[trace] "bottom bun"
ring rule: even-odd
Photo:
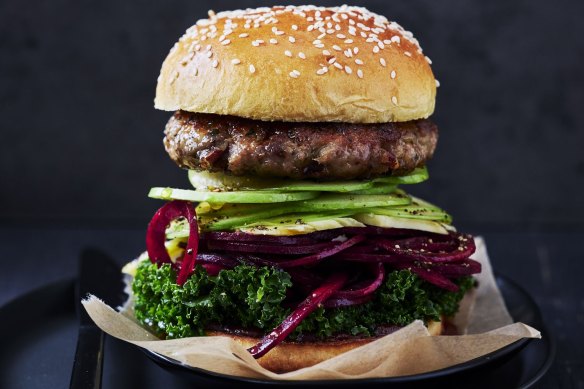
[[[279,344],[265,355],[257,360],[261,366],[275,373],[285,373],[314,365],[348,351],[371,342],[378,339],[378,337],[364,338],[352,340],[348,340],[324,342],[289,342],[285,341]],[[207,336],[228,336],[246,348],[250,348],[259,342],[259,338],[235,335],[219,331],[207,331]],[[427,324],[428,332],[434,336],[442,334],[443,330],[443,321],[432,321]]]

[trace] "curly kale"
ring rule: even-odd
[[[179,338],[204,334],[204,329],[210,324],[229,325],[260,330],[266,332],[278,326],[291,312],[291,308],[283,303],[292,284],[290,275],[284,271],[268,267],[238,266],[230,270],[223,270],[216,276],[209,276],[202,267],[197,266],[193,274],[181,288],[175,283],[176,273],[169,265],[157,266],[146,261],[139,265],[132,286],[135,297],[135,310],[137,319],[160,336]],[[461,289],[457,292],[449,292],[429,284],[407,270],[388,272],[385,282],[376,292],[373,300],[361,305],[330,309],[319,308],[305,319],[292,335],[292,339],[302,333],[309,333],[321,338],[335,334],[372,335],[378,324],[405,325],[416,319],[427,320],[438,320],[441,315],[452,316],[457,312],[459,302],[467,291],[474,286],[474,278],[463,277],[455,281]]]
[[[146,261],[139,264],[132,286],[135,297],[135,310],[137,319],[159,335],[169,338],[178,338],[204,334],[204,329],[208,323],[228,324],[268,330],[278,325],[290,311],[281,305],[286,295],[286,290],[292,286],[289,274],[273,268],[263,267],[239,266],[231,270],[222,270],[217,277],[210,277],[201,266],[197,266],[193,274],[181,288],[176,283],[176,273],[168,264],[159,267]]]

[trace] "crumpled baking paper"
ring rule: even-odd
[[[89,315],[102,330],[112,336],[173,359],[183,364],[227,375],[258,379],[291,380],[354,379],[401,376],[423,373],[445,368],[471,360],[502,348],[522,338],[541,338],[540,332],[524,323],[513,323],[495,281],[483,239],[476,238],[477,249],[472,258],[482,263],[482,273],[474,276],[479,280],[479,289],[465,297],[453,322],[461,335],[451,336],[430,336],[422,322],[416,321],[398,331],[311,367],[281,374],[274,373],[261,367],[257,362],[241,345],[227,337],[219,336],[197,337],[168,340],[160,340],[141,326],[128,315],[116,311],[102,302],[97,296],[90,296],[82,302]]]

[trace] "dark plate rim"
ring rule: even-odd
[[[149,350],[141,348],[144,353],[156,362],[166,366],[181,369],[202,376],[219,379],[231,382],[236,382],[260,385],[300,385],[329,385],[349,381],[353,384],[366,384],[393,383],[398,384],[409,382],[413,383],[432,379],[436,379],[478,368],[485,364],[491,363],[508,355],[521,351],[533,338],[522,338],[500,349],[460,364],[429,372],[418,374],[393,377],[357,378],[353,379],[349,378],[340,380],[331,379],[317,380],[286,380],[258,379],[228,375],[182,364],[178,361]],[[526,290],[508,277],[495,272],[495,278],[498,282],[503,281],[519,291],[535,309],[536,316],[541,322],[537,324],[541,332],[549,336],[549,332],[541,319],[541,314],[538,306]],[[551,339],[551,351],[545,362],[538,370],[537,374],[525,383],[523,387],[527,388],[540,379],[547,371],[553,362],[555,355],[555,342]]]

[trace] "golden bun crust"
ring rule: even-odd
[[[338,7],[288,6],[213,13],[190,28],[171,50],[163,64],[157,85],[155,107],[167,111],[185,110],[191,112],[223,114],[267,121],[290,121],[376,123],[397,122],[426,118],[434,112],[436,83],[429,63],[413,35],[394,22],[359,7]]]
[[[258,363],[263,367],[271,371],[278,373],[283,373],[311,366],[368,343],[378,338],[312,343],[305,343],[283,342],[281,343],[262,357],[258,359]],[[258,343],[259,338],[247,337],[229,334],[218,331],[208,331],[207,336],[227,336],[240,343],[243,347],[248,348]],[[443,330],[442,321],[435,322],[433,321],[428,323],[428,330],[432,336],[440,335]]]

